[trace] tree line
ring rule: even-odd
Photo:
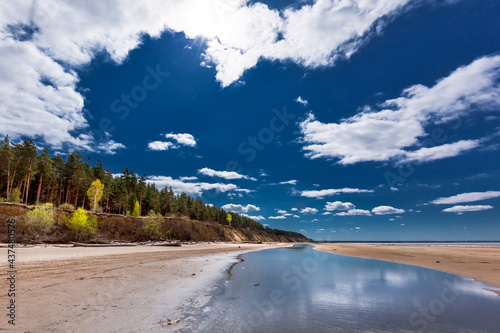
[[[206,204],[199,198],[195,198],[184,193],[175,193],[171,187],[159,189],[154,184],[146,181],[146,174],[139,176],[134,172],[125,167],[120,175],[116,176],[98,160],[93,166],[89,157],[82,156],[81,152],[73,152],[67,155],[65,160],[60,154],[51,155],[49,148],[39,149],[32,139],[26,139],[19,143],[12,143],[7,135],[0,143],[0,201],[20,202],[28,205],[50,203],[56,206],[63,207],[94,209],[95,202],[87,194],[93,182],[98,179],[103,186],[99,198],[100,203],[98,211],[108,213],[137,215],[144,216],[151,211],[164,216],[188,216],[191,220],[210,221],[239,228],[248,228],[267,231],[279,235],[299,235],[297,233],[268,228],[250,218],[234,213],[228,213],[224,209]]]

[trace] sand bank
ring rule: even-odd
[[[209,301],[218,280],[224,277],[225,270],[234,260],[236,256],[246,251],[281,246],[277,244],[229,244],[220,243],[187,245],[180,247],[153,247],[149,246],[92,248],[66,248],[43,246],[16,249],[16,327],[7,324],[6,315],[0,322],[0,330],[4,329],[21,332],[154,332],[176,331],[193,320],[193,314],[185,311],[202,307]],[[5,291],[9,288],[7,278],[7,249],[1,248],[0,258],[4,258],[0,264],[0,286],[5,292],[0,292],[0,304],[5,307],[9,301]],[[179,323],[167,324],[177,319]]]
[[[422,246],[363,244],[317,244],[316,249],[337,254],[351,256],[395,262],[429,268],[450,273],[464,277],[474,279],[494,287],[500,288],[500,248],[485,248],[450,246]]]

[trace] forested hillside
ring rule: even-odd
[[[115,175],[98,160],[92,165],[90,158],[86,158],[79,152],[72,152],[64,158],[58,154],[52,155],[46,146],[40,152],[33,140],[27,139],[17,144],[11,142],[7,136],[0,142],[0,202],[10,202],[31,205],[52,204],[57,207],[71,210],[81,208],[98,212],[136,216],[145,216],[154,213],[162,216],[175,217],[186,217],[192,220],[215,222],[241,229],[261,230],[276,235],[304,237],[298,233],[268,228],[250,218],[234,213],[229,213],[221,208],[206,204],[199,198],[195,198],[183,193],[176,193],[170,188],[157,189],[154,183],[146,182],[146,173],[138,177],[135,172],[125,167],[120,175]],[[97,206],[92,201],[89,189],[97,179],[101,185]]]

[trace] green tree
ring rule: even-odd
[[[140,214],[140,206],[138,201],[135,201],[133,208],[133,210],[131,214],[133,216],[139,216]]]
[[[80,240],[85,240],[89,238],[94,235],[97,229],[97,221],[92,214],[88,215],[87,213],[83,208],[79,208],[73,215],[66,225],[74,234],[75,239]]]
[[[97,209],[97,204],[101,201],[103,194],[104,186],[99,179],[96,179],[91,185],[88,190],[87,193],[89,200],[92,204],[93,210],[96,211]]]

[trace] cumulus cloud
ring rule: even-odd
[[[301,98],[301,96],[298,97],[294,100],[298,103],[303,104],[301,105],[306,106],[308,105],[308,101]]]
[[[431,201],[432,204],[453,204],[478,201],[485,200],[493,198],[500,197],[500,191],[487,191],[485,192],[471,192],[459,194],[454,196],[446,197],[442,197],[435,200]]]
[[[405,89],[400,97],[383,102],[381,110],[366,106],[361,113],[336,123],[321,123],[311,112],[300,125],[307,156],[312,159],[319,158],[335,158],[342,164],[351,164],[367,161],[426,162],[455,156],[476,148],[481,144],[480,140],[463,140],[431,148],[419,147],[421,139],[427,136],[425,126],[431,123],[437,124],[449,122],[469,112],[477,110],[490,110],[500,107],[500,55],[477,59],[469,65],[457,69],[431,87],[415,85]]]
[[[195,147],[196,145],[196,141],[193,135],[186,133],[180,133],[178,134],[170,133],[165,135],[166,139],[171,139],[175,141],[180,145],[188,146],[191,147]]]
[[[170,149],[168,148],[173,148],[175,147],[173,143],[169,142],[156,141],[148,143],[148,147],[150,150],[157,151],[164,151]]]
[[[148,149],[156,151],[165,151],[171,149],[177,149],[181,146],[196,147],[196,139],[191,134],[183,133],[176,134],[170,133],[165,135],[166,139],[171,141],[156,141],[148,143]]]
[[[211,183],[201,182],[187,182],[180,179],[174,179],[168,176],[150,176],[146,179],[148,183],[154,183],[157,188],[171,187],[175,193],[181,193],[183,192],[189,195],[196,196],[201,196],[204,191],[208,191],[213,190],[218,191],[223,193],[230,192],[237,192],[242,189],[240,189],[234,184]]]
[[[375,34],[381,31],[385,23],[403,11],[410,0],[337,1],[321,0],[296,8],[288,7],[280,11],[271,9],[267,5],[243,0],[230,1],[222,0],[134,1],[130,0],[86,1],[0,1],[0,51],[2,58],[0,69],[0,100],[2,100],[0,124],[0,134],[39,136],[55,147],[65,144],[91,150],[95,141],[88,134],[88,123],[83,115],[84,100],[77,87],[79,79],[74,69],[89,64],[96,55],[105,53],[119,65],[131,51],[139,46],[144,35],[159,37],[163,31],[182,32],[189,39],[202,38],[205,42],[201,65],[215,68],[217,80],[225,87],[240,79],[245,71],[255,66],[260,59],[291,61],[308,68],[332,66],[340,59],[348,58]],[[189,138],[179,138],[178,144],[193,145]]]
[[[187,177],[180,177],[180,180],[185,181],[190,181],[199,179],[195,176],[191,176]]]
[[[277,213],[279,214],[283,214],[281,215],[287,214],[287,212],[288,211],[284,210],[277,209]]]
[[[300,218],[300,216],[296,215],[291,216],[294,218]]]
[[[250,204],[248,204],[245,206],[238,204],[227,204],[221,207],[222,208],[227,211],[230,211],[236,213],[247,213],[253,211],[260,211],[260,208],[254,205]]]
[[[335,195],[346,193],[369,193],[374,192],[374,190],[370,190],[354,188],[344,188],[340,189],[333,189],[313,190],[302,191],[300,196],[315,198],[320,199],[326,196],[330,196]]]
[[[334,202],[327,202],[325,206],[324,210],[330,211],[341,210],[348,210],[355,209],[355,205],[350,202],[346,202],[336,201]]]
[[[299,212],[302,213],[306,213],[315,214],[319,211],[315,208],[307,207],[303,209]]]
[[[268,219],[286,219],[286,216],[280,215],[278,216],[269,216]]]
[[[371,216],[371,212],[367,210],[359,209],[352,209],[346,212],[341,212],[334,214],[337,216]]]
[[[294,207],[290,209],[292,210],[290,211],[298,211],[298,208]]]
[[[155,4],[141,4],[131,1],[113,1],[103,6],[100,1],[73,2],[55,1],[21,1],[0,3],[0,52],[2,59],[0,66],[0,99],[3,103],[0,107],[0,135],[9,134],[14,138],[25,136],[35,137],[57,149],[74,149],[107,152],[111,153],[122,148],[122,144],[110,141],[109,133],[97,144],[84,114],[84,99],[78,88],[79,78],[74,69],[88,64],[97,53],[107,52],[114,61],[119,62],[123,61],[131,49],[137,47],[143,34],[158,36],[165,28],[163,21],[154,13]]]
[[[252,219],[256,221],[265,220],[265,219],[266,218],[261,215],[257,216],[253,216],[245,214],[241,214],[241,215]]]
[[[218,177],[226,179],[248,179],[254,181],[258,180],[255,178],[240,174],[236,172],[232,171],[218,171],[208,168],[204,168],[200,169],[197,171],[201,174],[212,177]]]
[[[389,206],[379,206],[372,209],[372,213],[376,214],[377,215],[399,214],[401,214],[405,212],[405,210],[404,209],[400,209]]]
[[[457,205],[450,208],[447,208],[442,211],[445,212],[452,213],[456,213],[459,215],[463,214],[465,212],[481,211],[484,210],[493,209],[493,206],[489,205]]]

